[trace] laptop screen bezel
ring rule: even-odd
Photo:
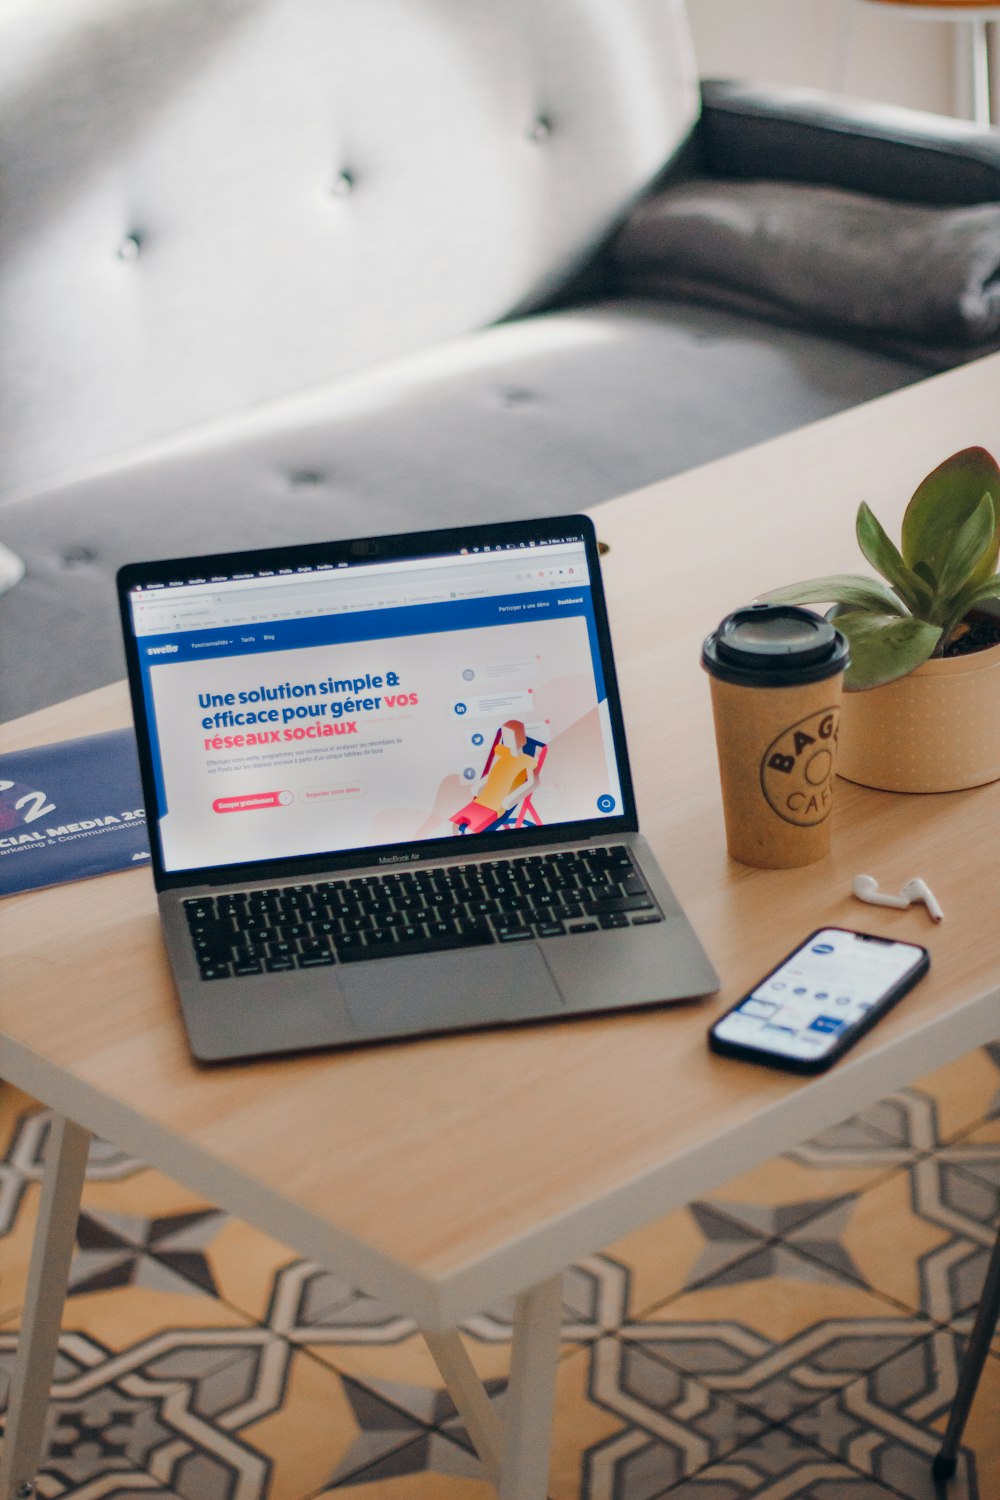
[[[564,842],[601,841],[638,830],[637,816],[595,531],[589,516],[569,516],[431,530],[128,564],[117,572],[117,587],[143,791],[146,801],[152,869],[157,890],[248,884],[262,880],[278,882],[343,871],[389,867],[511,853]],[[300,568],[322,564],[390,562],[528,542],[541,543],[579,536],[585,545],[594,618],[622,802],[622,812],[519,830],[515,840],[505,831],[425,840],[416,846],[406,843],[362,846],[348,850],[167,871],[164,867],[146,689],[132,616],[131,599],[137,586],[164,585],[183,579],[282,567]]]

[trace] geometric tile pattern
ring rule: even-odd
[[[563,1345],[556,1396],[551,1500],[940,1500],[929,1471],[946,1422],[956,1373],[1000,1215],[1000,1049],[1000,1042],[977,1052],[570,1269],[563,1282]],[[114,1149],[95,1142],[89,1165],[47,1429],[47,1458],[36,1489],[57,1500],[301,1500],[490,1500],[491,1492],[426,1347],[410,1321]],[[0,1085],[0,1308],[16,1306],[50,1115],[13,1089]],[[989,1357],[947,1500],[998,1500],[1000,1491],[1000,1335]],[[512,1308],[500,1305],[466,1324],[465,1343],[493,1401],[504,1408]],[[15,1315],[0,1330],[0,1413],[3,1409],[16,1339]]]

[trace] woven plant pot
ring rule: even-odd
[[[923,793],[961,790],[1000,779],[1000,649],[999,645],[969,655],[931,660],[899,680],[874,689],[843,694],[837,760],[838,773],[849,780],[881,790]]]

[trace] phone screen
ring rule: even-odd
[[[766,1052],[805,1066],[820,1064],[835,1051],[842,1051],[850,1033],[870,1023],[881,1002],[897,998],[927,969],[927,951],[916,944],[880,939],[837,927],[817,931],[712,1027],[713,1037],[735,1049]]]

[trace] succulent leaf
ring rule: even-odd
[[[939,579],[958,532],[980,503],[984,493],[990,493],[994,507],[994,547],[984,554],[977,567],[974,581],[984,579],[996,570],[1000,549],[1000,468],[993,457],[981,447],[970,447],[950,456],[924,479],[911,498],[903,519],[901,542],[902,557],[909,568],[916,572],[919,563],[926,563]]]
[[[960,527],[954,536],[941,568],[938,587],[941,600],[946,605],[978,575],[982,561],[993,546],[996,523],[993,502],[988,492],[984,492],[976,508]]]
[[[852,659],[844,683],[852,691],[877,686],[906,675],[945,647],[953,631],[977,605],[1000,598],[1000,467],[989,453],[979,447],[965,449],[945,460],[917,488],[904,515],[900,550],[896,548],[866,503],[858,508],[856,536],[864,557],[889,584],[856,575],[838,574],[794,584],[761,594],[762,601],[832,604],[830,616],[849,639]]]
[[[942,634],[940,627],[915,618],[855,611],[846,611],[837,613],[836,626],[848,637],[851,659],[845,678],[845,688],[852,691],[862,690],[882,685],[904,676],[930,658]]]
[[[862,610],[906,616],[907,612],[895,595],[878,580],[850,574],[837,574],[782,587],[762,593],[757,598],[762,602],[789,603],[823,603],[844,605]]]
[[[946,638],[974,607],[982,603],[992,600],[1000,600],[1000,574],[994,574],[991,578],[967,587],[953,600],[947,615],[942,618],[942,637]]]

